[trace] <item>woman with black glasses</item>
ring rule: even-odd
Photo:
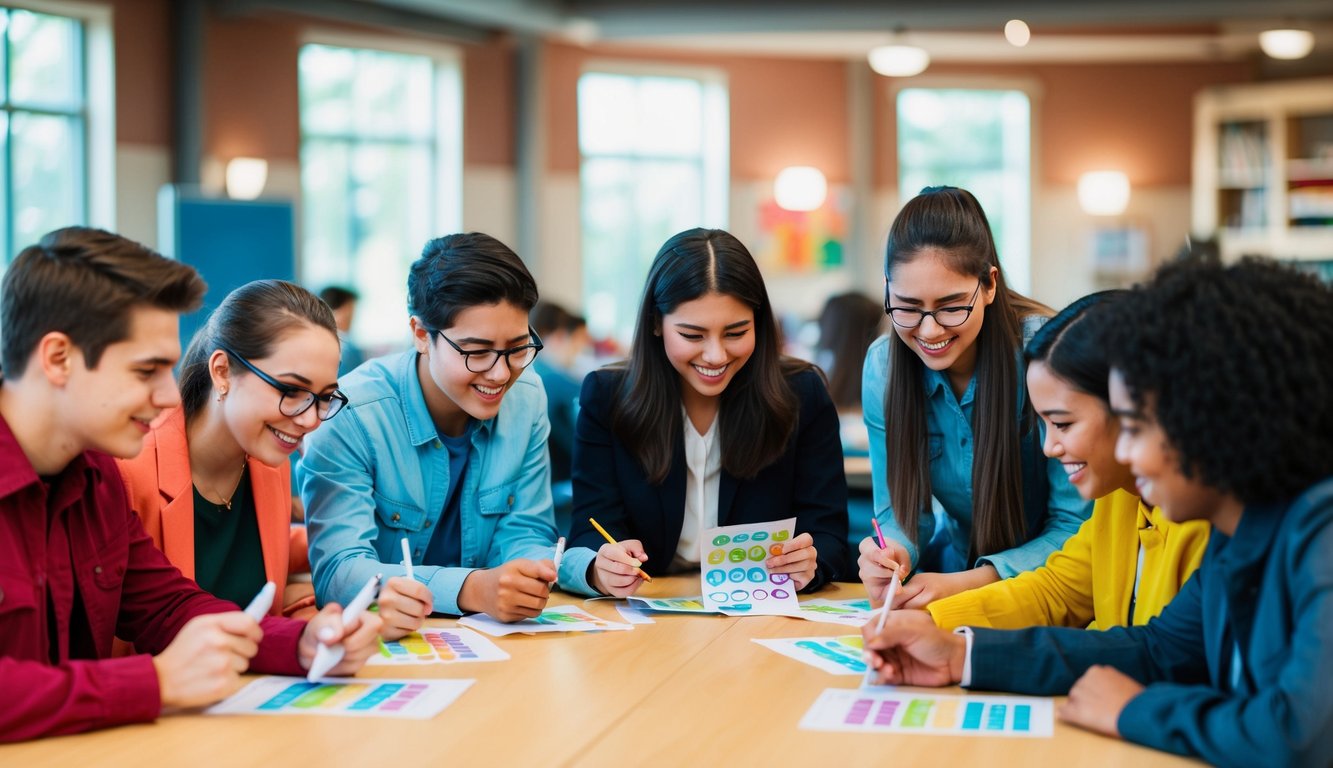
[[[303,438],[341,410],[348,400],[337,388],[339,344],[331,310],[320,299],[299,286],[280,280],[259,280],[240,287],[227,296],[192,340],[180,367],[181,406],[166,412],[154,422],[138,457],[118,461],[133,507],[156,544],[181,571],[215,596],[244,605],[270,580],[277,586],[272,613],[307,613],[314,602],[310,585],[301,583],[285,589],[290,573],[307,569],[304,528],[291,529],[290,457],[301,448]]]
[[[1067,467],[1042,455],[1042,431],[1025,398],[1022,345],[1053,312],[1008,288],[985,213],[970,192],[952,187],[931,187],[908,202],[893,223],[887,241],[885,306],[894,330],[870,346],[863,373],[863,411],[869,435],[875,515],[884,533],[883,547],[873,536],[861,541],[858,565],[871,599],[878,604],[895,570],[906,581],[896,594],[895,607],[924,608],[930,602],[1041,566],[1088,517],[1092,508],[1067,480]]]

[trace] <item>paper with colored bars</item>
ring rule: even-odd
[[[635,595],[627,598],[630,604],[644,610],[655,612],[700,613],[704,614],[717,613],[705,606],[702,596],[659,598],[646,598]]]
[[[843,675],[864,675],[867,664],[862,660],[863,642],[861,635],[844,635],[846,636],[772,639],[752,639],[758,644],[784,655],[832,674]]]
[[[863,689],[826,689],[814,703],[800,722],[801,729],[829,731],[878,732],[948,736],[1051,737],[1053,733],[1053,708],[1052,699],[1008,696],[925,694],[890,688],[867,688]]]
[[[770,572],[765,564],[769,557],[782,553],[783,544],[793,538],[795,517],[764,523],[716,527],[704,531],[701,536],[701,589],[706,609],[732,615],[796,615],[799,609],[794,581],[787,574]]]
[[[428,680],[406,680],[331,678],[312,683],[301,678],[269,676],[258,679],[225,700],[205,710],[205,714],[294,715],[366,716],[424,720],[434,717],[457,699],[474,681],[470,679]]]
[[[497,661],[509,660],[510,656],[491,641],[473,630],[456,627],[452,628],[425,628],[394,641],[379,640],[379,651],[366,662],[370,665],[405,665]]]
[[[572,605],[547,607],[538,617],[511,623],[502,622],[485,614],[476,614],[460,618],[458,623],[494,636],[501,636],[518,633],[531,634],[553,632],[582,632],[612,630],[632,630],[634,625],[605,620]]]
[[[849,600],[833,600],[820,598],[801,601],[796,616],[814,622],[838,624],[843,626],[859,628],[876,615],[871,609],[869,600],[864,598]]]

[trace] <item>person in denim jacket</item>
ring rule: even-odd
[[[408,284],[413,349],[366,362],[341,383],[351,403],[343,417],[311,435],[298,480],[307,512],[315,593],[319,602],[348,600],[370,576],[382,572],[387,578],[379,602],[385,637],[393,640],[419,628],[428,614],[483,612],[507,622],[539,615],[558,576],[550,558],[556,536],[549,476],[547,402],[540,378],[524,371],[542,347],[527,315],[539,297],[534,279],[514,252],[490,236],[471,232],[431,240],[411,268]],[[406,537],[415,567],[413,577],[407,579],[401,542]],[[577,558],[565,558],[565,568],[578,568]]]

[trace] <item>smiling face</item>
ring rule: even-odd
[[[1134,477],[1139,496],[1145,501],[1162,509],[1167,518],[1175,522],[1191,520],[1212,520],[1219,512],[1231,506],[1223,494],[1201,482],[1199,478],[1185,477],[1178,454],[1172,446],[1153,413],[1150,396],[1141,406],[1134,403],[1121,375],[1113,369],[1109,381],[1110,402],[1113,413],[1118,417],[1121,429],[1116,445],[1116,459],[1128,466]]]
[[[413,341],[421,356],[418,362],[418,372],[426,402],[437,428],[446,435],[460,436],[466,428],[468,419],[487,420],[496,415],[505,394],[519,378],[523,369],[510,368],[507,357],[500,357],[488,371],[477,373],[468,370],[464,356],[452,347],[446,337],[465,351],[493,349],[506,350],[532,342],[526,310],[508,302],[473,306],[458,312],[451,326],[431,335],[417,317],[412,318]]]
[[[926,248],[910,261],[893,266],[892,280],[887,285],[889,306],[928,311],[971,305],[973,309],[964,322],[956,327],[942,327],[934,317],[926,317],[914,328],[904,328],[894,323],[893,328],[900,339],[917,354],[929,369],[948,373],[952,379],[966,380],[972,375],[976,360],[975,342],[984,322],[986,308],[994,299],[996,287],[996,270],[992,269],[988,285],[975,276],[956,272],[948,268],[943,254],[936,249]]]
[[[1047,426],[1043,448],[1045,455],[1060,460],[1070,480],[1084,499],[1092,500],[1105,496],[1120,487],[1135,494],[1134,479],[1128,468],[1116,460],[1115,451],[1119,430],[1119,423],[1104,401],[1073,386],[1055,374],[1045,362],[1035,361],[1029,364],[1026,377],[1030,401]]]
[[[660,331],[667,359],[682,378],[682,391],[688,400],[694,397],[712,399],[721,395],[735,376],[749,360],[755,349],[755,313],[751,307],[732,296],[718,293],[709,293],[697,299],[682,303],[662,318]]]
[[[220,381],[215,377],[215,387],[226,386],[227,395],[221,404],[222,415],[228,430],[244,452],[270,466],[279,465],[300,447],[302,438],[320,426],[317,405],[293,417],[285,415],[279,406],[282,396],[280,391],[239,364],[229,364],[226,379]],[[327,329],[304,323],[283,334],[273,345],[268,356],[249,360],[252,365],[282,383],[304,388],[322,395],[329,394],[336,388],[339,354],[338,338]],[[216,367],[226,358],[226,352],[216,351],[209,362]]]
[[[71,456],[89,448],[120,458],[131,458],[139,453],[150,422],[164,410],[178,405],[181,399],[171,369],[180,356],[178,313],[145,306],[130,310],[127,338],[106,347],[96,367],[88,369],[81,350],[72,347],[60,408],[62,429],[69,436]]]

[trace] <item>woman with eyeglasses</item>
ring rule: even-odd
[[[543,346],[527,320],[539,296],[535,281],[517,254],[485,233],[453,234],[428,242],[410,269],[407,287],[413,348],[363,363],[342,382],[353,403],[343,417],[311,438],[297,475],[307,512],[315,590],[320,602],[349,600],[376,573],[387,577],[378,600],[385,638],[396,639],[418,629],[429,614],[485,613],[506,622],[540,615],[557,575],[552,559],[556,533],[550,483],[547,404],[540,378],[526,370]],[[404,563],[404,540],[411,563]]]
[[[292,615],[313,612],[313,596],[309,584],[287,586],[289,574],[308,569],[304,530],[291,528],[291,460],[306,436],[340,411],[348,399],[336,388],[340,349],[332,311],[319,298],[295,284],[278,280],[258,280],[236,289],[226,297],[194,337],[180,364],[181,405],[163,414],[153,424],[138,457],[118,461],[132,505],[157,545],[182,572],[216,596],[245,606],[269,580],[278,587],[271,613]]]
[[[930,187],[908,202],[893,222],[887,241],[885,307],[894,331],[871,345],[863,371],[863,411],[869,435],[875,515],[884,533],[884,547],[872,536],[860,542],[859,571],[873,602],[879,604],[894,573],[905,582],[895,596],[895,607],[923,608],[932,601],[1037,568],[1076,531],[1092,510],[1070,483],[1060,460],[1043,457],[1041,428],[1025,398],[1022,346],[1053,313],[1048,308],[1011,290],[1006,283],[985,213],[969,191],[951,187]]]
[[[817,589],[848,566],[846,489],[837,413],[820,373],[807,362],[781,357],[776,323],[761,273],[750,253],[733,235],[721,230],[692,229],[673,236],[660,249],[649,271],[629,361],[589,374],[583,385],[573,461],[574,507],[568,562],[592,563],[592,590],[623,597],[641,586],[640,568],[651,575],[700,570],[702,534],[712,527],[796,518],[794,536],[765,561],[770,571],[784,575],[795,590]],[[588,518],[596,519],[618,542],[605,543]]]

